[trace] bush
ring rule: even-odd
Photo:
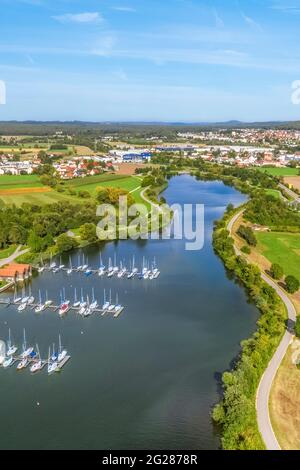
[[[278,280],[279,280],[283,277],[284,273],[284,272],[283,268],[279,265],[275,263],[271,265],[270,272],[273,279]]]
[[[292,294],[296,293],[299,289],[300,288],[300,284],[298,279],[291,275],[290,275],[285,278],[285,287],[288,293]]]
[[[237,234],[242,238],[247,241],[248,244],[252,246],[256,246],[257,245],[257,241],[254,233],[252,229],[249,227],[242,225],[241,224],[237,231]]]
[[[242,252],[249,255],[251,254],[251,250],[249,246],[248,245],[244,245],[241,249]]]

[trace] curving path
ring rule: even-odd
[[[4,259],[0,260],[0,267],[1,267],[12,262],[13,261],[18,257],[28,252],[30,250],[28,249],[21,250],[21,245],[20,245],[13,254],[8,257]]]
[[[155,207],[161,214],[162,210],[161,207],[157,204],[153,203],[146,195],[145,197],[145,192],[151,187],[149,186],[147,187],[142,191],[141,192],[140,194],[142,198],[143,198],[145,202],[149,203],[151,207]]]
[[[261,273],[263,280],[268,284],[275,289],[277,293],[285,304],[288,314],[288,324],[287,329],[276,351],[262,377],[257,391],[256,404],[258,426],[267,450],[281,450],[280,446],[274,433],[271,422],[269,412],[269,401],[272,384],[278,369],[287,351],[288,347],[292,340],[293,336],[293,327],[296,320],[296,310],[293,304],[285,292],[270,278],[265,273]],[[244,209],[236,214],[230,221],[227,226],[227,228],[231,235],[234,224],[244,211]],[[236,247],[234,245],[234,249],[237,255],[242,255],[241,251]]]

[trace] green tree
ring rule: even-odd
[[[64,233],[60,235],[59,235],[56,240],[56,247],[58,252],[64,252],[69,251],[77,247],[79,245],[78,244],[75,238],[73,238]]]
[[[292,294],[296,293],[299,290],[300,286],[299,280],[295,277],[291,275],[290,275],[285,278],[285,285],[287,292],[291,293]]]
[[[97,240],[96,229],[96,225],[92,223],[85,223],[85,224],[81,226],[79,230],[79,234],[82,239],[87,241],[91,243]]]
[[[28,237],[27,242],[27,244],[30,248],[32,252],[37,253],[41,251],[43,246],[43,242],[41,237],[37,235],[37,233],[33,230],[31,230]]]
[[[279,264],[273,263],[270,269],[271,276],[276,280],[280,280],[283,277],[284,273],[284,271],[282,267]]]

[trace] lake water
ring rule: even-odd
[[[181,176],[172,179],[164,195],[169,203],[205,203],[205,246],[200,252],[184,251],[184,240],[153,241],[126,241],[106,244],[101,254],[106,262],[109,256],[128,261],[134,255],[139,266],[143,256],[150,260],[155,256],[162,275],[155,281],[118,279],[102,279],[94,275],[87,278],[83,274],[45,273],[32,280],[32,293],[38,297],[38,290],[48,290],[49,298],[58,299],[60,289],[65,286],[68,299],[73,296],[74,286],[90,295],[93,287],[99,300],[103,301],[103,288],[119,294],[119,300],[127,307],[119,318],[95,316],[83,319],[70,312],[63,320],[51,310],[38,315],[29,310],[19,314],[14,307],[0,307],[0,338],[5,339],[10,326],[15,341],[21,346],[24,326],[27,333],[27,343],[38,343],[43,357],[47,357],[49,345],[57,341],[59,332],[72,357],[61,373],[48,376],[46,369],[33,376],[29,370],[17,372],[15,366],[7,370],[0,369],[1,429],[0,448],[71,449],[219,449],[219,437],[210,419],[211,408],[219,399],[219,377],[239,351],[239,342],[253,333],[258,315],[257,309],[247,302],[245,291],[228,277],[220,259],[214,254],[211,243],[213,221],[221,217],[228,203],[240,204],[245,200],[244,196],[220,182],[198,182],[190,176]],[[84,252],[91,266],[98,267],[99,247],[88,247]],[[77,253],[73,253],[73,262],[77,264]]]

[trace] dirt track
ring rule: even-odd
[[[284,180],[286,184],[290,184],[295,188],[299,190],[300,190],[300,176],[288,176],[290,177],[285,177]]]

